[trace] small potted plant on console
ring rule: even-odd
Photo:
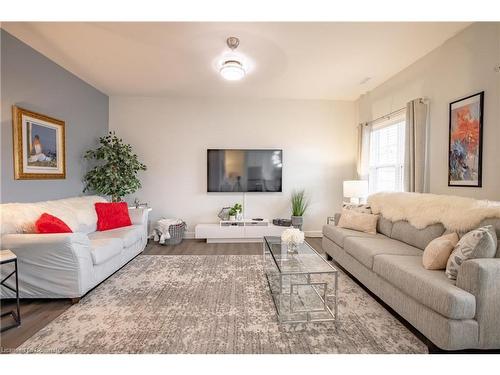
[[[232,207],[230,208],[229,213],[229,220],[231,221],[242,220],[241,214],[242,210],[242,208],[241,204],[237,203]]]

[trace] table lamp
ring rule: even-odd
[[[343,181],[343,196],[346,198],[350,198],[350,204],[361,204],[361,198],[365,198],[368,194],[368,180],[350,180],[348,181]]]

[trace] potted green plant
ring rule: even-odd
[[[242,208],[241,204],[237,203],[232,207],[230,208],[229,213],[229,220],[231,221],[235,221],[237,218],[237,216],[241,215]],[[241,219],[242,218],[238,219],[241,220]]]
[[[132,146],[124,143],[122,139],[117,137],[114,132],[109,132],[109,134],[99,139],[100,146],[94,150],[89,150],[85,153],[84,158],[90,160],[96,160],[98,164],[88,171],[84,178],[85,186],[83,192],[92,191],[101,195],[110,196],[113,202],[120,202],[125,195],[134,193],[141,187],[141,183],[137,176],[137,172],[146,170],[148,168],[138,160],[137,155],[132,152]]]
[[[292,216],[291,215],[292,226],[299,229],[302,229],[303,221],[303,216],[309,204],[309,203],[304,190],[299,191],[294,191],[291,196]]]

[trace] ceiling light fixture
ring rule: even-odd
[[[229,59],[224,60],[221,66],[219,71],[222,77],[227,80],[232,81],[240,80],[246,75],[246,71],[242,63],[236,56],[233,56]],[[231,49],[232,53],[238,47],[239,43],[239,39],[236,37],[230,37],[226,39],[227,46]]]

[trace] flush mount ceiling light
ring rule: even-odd
[[[225,59],[222,63],[219,71],[222,77],[227,80],[231,81],[235,81],[240,80],[244,77],[246,73],[245,68],[242,62],[236,56],[232,56],[231,58]],[[231,49],[232,53],[238,47],[239,43],[239,39],[236,37],[230,37],[226,39],[227,46]]]

